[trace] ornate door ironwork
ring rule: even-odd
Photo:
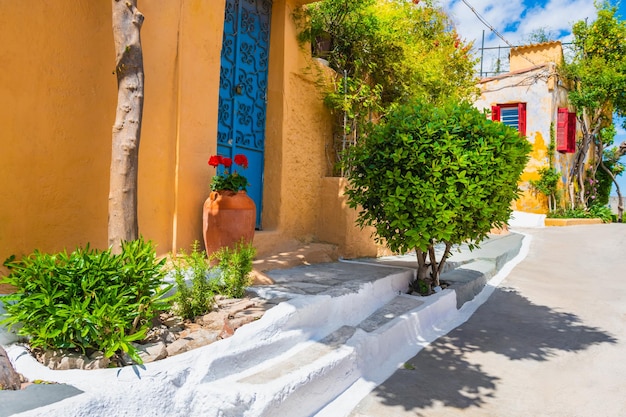
[[[267,79],[269,52],[270,20],[272,0],[226,0],[220,79],[217,147],[218,154],[229,157],[239,153],[246,154],[250,166],[243,172],[249,181],[248,193],[257,206],[257,228],[261,227],[262,196],[263,182],[267,88]]]

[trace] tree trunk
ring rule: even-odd
[[[578,117],[578,121],[581,126],[583,137],[581,143],[576,152],[573,165],[570,174],[570,194],[572,209],[579,205],[584,209],[587,209],[587,202],[585,196],[585,162],[588,153],[591,147],[599,133],[602,125],[602,113],[601,109],[597,109],[592,115],[589,115],[586,110],[583,110],[583,114]],[[578,195],[574,194],[573,185],[574,183],[578,184]],[[602,155],[595,156],[601,158]],[[596,169],[597,165],[592,168]]]
[[[108,235],[108,243],[115,254],[121,252],[121,241],[135,240],[138,236],[137,207],[137,182],[138,158],[144,95],[144,79],[142,50],[140,38],[140,31],[144,18],[137,8],[137,0],[112,0],[112,23],[116,55],[116,71],[118,87],[118,100],[115,123],[112,134],[112,154],[110,172]]]
[[[450,253],[451,247],[452,246],[449,242],[445,242],[445,250],[441,260],[437,261],[435,253],[434,244],[431,244],[426,252],[416,248],[416,254],[418,262],[418,267],[416,281],[421,281],[427,284],[432,294],[432,289],[440,285],[440,276],[444,265]],[[419,284],[417,283],[412,284],[413,290],[419,292]]]
[[[623,219],[623,210],[622,197],[619,185],[615,176],[608,168],[604,163],[604,161],[600,161],[600,167],[609,175],[612,181],[615,185],[617,194],[618,194],[618,212],[617,217],[619,222],[621,223]]]
[[[0,345],[0,390],[17,390],[21,389],[21,383],[19,375],[15,370],[10,362],[5,350]]]

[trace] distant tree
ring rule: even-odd
[[[499,227],[507,223],[511,213],[511,201],[518,197],[518,181],[527,161],[531,146],[515,129],[500,123],[493,122],[469,103],[450,102],[437,106],[422,100],[399,106],[389,112],[379,124],[373,125],[361,141],[350,149],[345,161],[349,185],[346,191],[350,207],[359,209],[358,225],[375,227],[378,241],[387,245],[393,252],[405,253],[415,249],[418,263],[417,286],[424,292],[428,292],[440,284],[439,277],[452,246],[467,242],[472,246],[483,240],[494,226]],[[445,249],[441,259],[436,259],[435,246],[440,242]]]
[[[558,36],[554,31],[547,27],[541,27],[530,32],[524,39],[524,42],[530,44],[535,44],[548,42],[556,40]]]
[[[572,206],[587,208],[588,202],[585,187],[588,174],[593,182],[598,168],[607,173],[614,181],[619,198],[618,215],[621,221],[623,210],[619,185],[602,160],[604,148],[610,144],[601,133],[602,129],[611,125],[613,111],[621,116],[626,115],[626,43],[626,23],[616,17],[617,8],[613,6],[607,1],[598,1],[596,5],[598,15],[596,20],[590,23],[583,21],[576,22],[573,27],[575,55],[571,63],[564,65],[564,73],[572,82],[573,86],[569,94],[570,101],[576,107],[578,120],[582,130],[582,139],[578,145],[570,175],[570,197]],[[626,144],[622,144],[615,155],[618,160],[626,151]],[[595,156],[590,159],[591,169],[587,170],[586,163],[593,149]]]
[[[624,152],[620,147],[610,147],[614,142],[616,131],[614,125],[610,125],[602,129],[600,133],[601,142],[598,151],[602,150],[602,159],[595,176],[597,185],[597,194],[595,200],[589,205],[607,205],[609,202],[611,187],[615,182],[617,177],[623,174],[624,168],[624,164],[619,161]]]
[[[137,0],[112,0],[112,21],[116,60],[115,72],[118,85],[118,99],[116,115],[112,136],[112,154],[110,170],[109,199],[108,242],[114,253],[119,254],[121,250],[121,242],[137,239],[138,235],[137,206],[137,188],[138,158],[144,95],[144,84],[143,61],[140,31],[144,18],[137,8]]]

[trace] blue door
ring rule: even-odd
[[[266,109],[271,6],[272,0],[226,0],[223,40],[221,59],[217,147],[218,154],[231,158],[240,153],[247,156],[249,163],[248,169],[241,171],[249,181],[248,193],[255,203],[257,208],[256,228],[261,228],[262,197],[263,183]]]

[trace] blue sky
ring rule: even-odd
[[[565,43],[572,41],[571,28],[574,22],[585,19],[592,21],[596,15],[593,0],[465,0],[485,21],[494,28],[510,43],[514,45],[524,44],[529,34],[538,29],[544,29],[556,35],[558,39]],[[460,36],[470,41],[474,41],[475,47],[480,47],[484,29],[485,47],[507,46],[504,42],[493,33],[488,27],[483,24],[463,0],[438,0],[453,20]],[[619,121],[616,125],[618,133],[614,143],[618,144],[626,140],[626,131]],[[498,51],[493,49],[491,58],[487,56],[483,62],[486,71],[494,64]],[[626,196],[626,173],[618,178],[620,189]],[[622,19],[626,20],[626,0],[622,0],[618,13]],[[611,4],[616,4],[617,0],[612,0]],[[507,51],[503,49],[502,54],[506,55]],[[621,162],[626,162],[624,157]]]

